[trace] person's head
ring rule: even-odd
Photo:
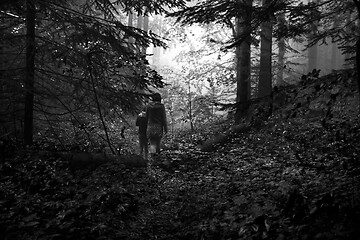
[[[152,100],[157,102],[161,102],[161,95],[158,93],[154,93],[152,96]]]
[[[146,107],[145,106],[141,108],[139,114],[138,112],[138,116],[144,116],[142,115],[146,114]]]

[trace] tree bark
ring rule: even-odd
[[[133,14],[130,13],[128,16],[128,26],[132,27],[133,25]]]
[[[130,13],[128,16],[128,25],[129,27],[133,27],[133,14]],[[129,43],[134,43],[134,38],[133,37],[129,37]]]
[[[160,64],[161,48],[159,47],[155,47],[154,45],[153,50],[152,63],[154,66],[158,66]],[[154,19],[154,23],[152,24],[157,24],[159,29],[155,30],[155,33],[160,35],[163,23],[162,19],[160,17],[156,16]]]
[[[137,20],[137,27],[138,29],[142,29],[143,25],[143,16],[139,14]]]
[[[192,99],[191,90],[191,86],[190,81],[191,81],[189,78],[188,83],[188,92],[189,90],[188,96],[189,112],[189,119],[191,131],[193,132],[194,130],[193,118],[192,111]]]
[[[27,14],[26,15],[26,60],[26,65],[25,88],[25,102],[24,125],[24,142],[25,146],[30,146],[33,142],[33,122],[34,88],[34,83],[35,61],[35,22],[36,12],[34,2],[31,0],[27,0],[26,3]]]
[[[339,68],[339,59],[340,55],[338,47],[337,42],[332,41],[331,44],[331,69],[334,70],[338,70]],[[336,15],[333,20],[333,28],[336,29],[339,27],[339,19]]]
[[[356,64],[357,78],[359,94],[360,94],[360,37],[359,35],[357,40],[356,47]],[[358,0],[353,0],[354,4],[355,3],[358,15],[358,18],[360,15],[360,1]],[[359,103],[359,107],[360,109],[360,105]]]
[[[278,71],[276,85],[284,85],[285,81],[284,80],[285,59],[286,46],[285,41],[284,39],[280,39],[278,42],[278,52],[279,50],[278,55]]]
[[[284,84],[284,77],[285,59],[286,45],[285,40],[284,38],[280,38],[278,41],[278,70],[276,82],[276,85],[280,85],[279,86]],[[279,23],[280,27],[284,25],[285,23],[285,15],[286,14],[282,13],[279,18]]]
[[[311,72],[312,70],[317,68],[317,44],[316,44],[312,46],[308,49],[308,72]]]
[[[272,87],[272,25],[271,18],[267,21],[261,24],[261,31],[260,64],[259,80],[258,91],[258,97],[262,98],[271,95]],[[269,0],[263,0],[263,6],[266,6]]]
[[[308,52],[308,72],[311,72],[312,70],[317,68],[317,61],[318,49],[317,44],[312,45],[314,46],[309,47]],[[317,29],[317,22],[312,22],[311,25],[311,34],[315,33]],[[309,36],[309,41],[311,41],[311,36]],[[316,1],[318,0],[314,0]]]
[[[346,15],[346,24],[347,28],[344,30],[348,33],[346,34],[352,34],[352,29],[351,25],[352,27],[351,21],[352,23],[352,14],[351,12],[347,12]],[[353,55],[348,52],[346,52],[345,55],[345,61],[346,61],[352,57]],[[356,64],[353,64],[352,67],[349,63],[348,65],[348,69],[349,68],[353,67],[356,68]],[[351,47],[351,43],[349,43],[348,47]]]
[[[359,36],[357,41],[356,48],[356,64],[357,78],[359,94],[360,94],[360,38]],[[359,12],[360,14],[360,11]]]
[[[148,32],[149,24],[149,16],[147,15],[145,15],[143,21],[143,30],[146,32]],[[147,49],[145,45],[142,49],[142,54],[146,54],[146,51]]]
[[[246,111],[247,107],[247,103],[250,98],[250,88],[251,66],[251,37],[249,29],[251,29],[251,14],[250,11],[247,15],[242,18],[236,18],[236,32],[238,39],[242,34],[246,33],[248,35],[236,47],[235,53],[236,61],[236,79],[237,83],[236,104],[235,122],[238,123],[240,120],[242,114]],[[252,0],[247,0],[248,6],[252,5]]]
[[[144,16],[143,29],[145,32],[148,32],[149,28],[149,17],[150,16],[146,15]]]

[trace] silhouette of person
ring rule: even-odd
[[[167,122],[165,108],[164,104],[161,103],[161,95],[158,93],[156,93],[152,95],[152,102],[148,104],[147,109],[146,107],[147,127],[147,136],[149,140],[150,144],[150,152],[153,153],[160,153],[160,145],[163,134],[164,133],[166,134],[168,130],[167,126]]]
[[[139,143],[140,155],[144,157],[146,160],[148,157],[148,147],[147,128],[147,123],[146,112],[145,107],[138,115],[136,121],[136,126],[138,126]]]

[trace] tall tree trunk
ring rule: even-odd
[[[132,27],[133,25],[133,14],[130,13],[128,16],[128,26]]]
[[[286,46],[285,39],[281,38],[278,42],[278,66],[278,71],[277,76],[276,85],[284,85],[285,82],[284,77],[285,62],[285,58]]]
[[[312,45],[314,46],[309,47],[308,52],[308,72],[311,72],[312,70],[317,68],[317,63],[318,49],[317,44]],[[311,23],[311,32],[309,37],[308,37],[310,42],[311,40],[311,34],[315,33],[317,29],[317,23],[316,21]],[[318,0],[314,0],[315,3]]]
[[[136,27],[141,30],[143,26],[143,16],[139,14],[137,16],[137,23]],[[136,48],[138,53],[141,53],[143,51],[143,47],[138,43],[137,45],[136,43]]]
[[[357,78],[359,94],[360,94],[360,38],[359,36],[357,41],[356,48],[356,64]],[[359,12],[360,14],[360,11]]]
[[[276,85],[283,85],[284,83],[284,78],[285,60],[286,44],[284,38],[280,38],[278,41],[278,70],[276,82]],[[279,21],[280,29],[285,23],[285,15],[283,12],[282,14],[280,14]]]
[[[352,34],[352,14],[349,10],[346,14],[346,24],[347,28],[344,30],[348,33],[346,34]],[[353,55],[348,52],[346,52],[345,55],[345,62],[353,56]],[[351,64],[347,64],[347,68],[352,68],[352,67],[356,68],[356,66],[354,63],[351,67]],[[351,47],[351,43],[349,43],[348,47]]]
[[[139,14],[138,13],[137,22],[137,27],[138,29],[142,29],[143,25],[143,16]]]
[[[128,25],[129,27],[133,27],[133,14],[130,13],[128,16]],[[134,43],[134,38],[130,37],[129,39],[129,43]]]
[[[356,64],[357,78],[359,94],[360,94],[360,38],[359,34],[357,38],[356,49]],[[358,0],[353,0],[356,6],[358,17],[360,16],[360,1]],[[360,103],[359,106],[360,108]],[[360,97],[359,98],[360,100]]]
[[[317,50],[318,52],[317,44],[316,44],[312,46],[308,49],[308,72],[311,72],[312,70],[317,68]]]
[[[239,122],[242,114],[246,111],[248,103],[247,103],[250,98],[250,88],[251,66],[251,14],[250,12],[241,19],[239,18],[236,19],[236,31],[237,37],[244,36],[242,35],[246,34],[245,39],[239,43],[236,47],[235,53],[236,61],[236,79],[237,83],[236,104],[235,122]],[[252,4],[252,0],[246,0],[250,7]]]
[[[32,145],[33,141],[33,115],[34,93],[34,83],[35,61],[35,18],[36,12],[34,2],[31,0],[27,0],[26,5],[27,12],[26,19],[26,64],[25,89],[25,103],[24,126],[24,142],[25,146]]]
[[[148,32],[149,28],[149,17],[147,14],[145,17],[144,15],[143,30],[146,32]]]
[[[161,48],[159,47],[155,47],[154,45],[153,50],[152,63],[154,66],[158,66],[160,64]],[[158,23],[158,28],[159,29],[155,30],[155,33],[160,35],[161,34],[161,30],[162,28],[163,22],[161,18],[161,17],[156,16],[154,20],[154,24]]]
[[[143,21],[144,19],[143,24],[143,30],[146,32],[148,32],[149,24],[149,16],[147,15],[145,15]],[[145,45],[142,50],[142,54],[146,54],[146,51],[147,49]]]
[[[341,54],[339,54],[339,51],[337,43],[334,41],[332,41],[331,44],[331,68],[332,70],[336,70],[340,67],[338,66],[340,59],[339,60]],[[336,29],[339,27],[339,19],[336,15],[333,20],[333,28]]]
[[[190,81],[191,81],[189,78],[188,83],[188,92],[189,90],[188,96],[189,112],[189,119],[191,131],[193,132],[194,130],[193,118],[192,111],[192,99],[191,90],[191,86]]]
[[[352,12],[348,11],[346,14],[346,21],[345,25],[347,26],[345,30],[347,34],[351,35],[353,30],[352,27],[353,25],[352,20],[353,22],[352,16],[353,16]],[[346,68],[352,69],[350,68],[356,68],[356,64],[354,61],[353,64],[350,64],[350,62],[346,62],[350,59],[354,56],[354,55],[348,52],[346,52],[344,58],[345,58]],[[351,48],[351,42],[349,42],[348,45],[349,48]]]
[[[258,91],[258,97],[265,97],[271,95],[272,87],[272,25],[271,18],[267,21],[261,24],[261,31],[260,64],[259,80]],[[266,6],[268,4],[269,0],[263,0],[263,6]]]

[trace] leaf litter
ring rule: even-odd
[[[291,86],[282,90],[290,98],[289,103],[275,112],[258,127],[251,128],[247,131],[236,133],[216,144],[210,152],[203,152],[192,142],[192,137],[204,140],[216,132],[216,123],[213,129],[199,129],[197,133],[183,133],[171,139],[171,145],[178,142],[176,149],[168,148],[147,168],[127,168],[116,162],[107,163],[90,172],[86,171],[75,177],[55,155],[45,159],[35,152],[19,154],[15,159],[8,158],[1,164],[0,205],[0,227],[6,239],[94,239],[260,239],[355,239],[359,236],[360,214],[360,164],[358,158],[360,151],[359,119],[354,109],[358,101],[349,88],[341,86],[343,80],[337,80],[338,87],[329,84],[333,80],[324,78],[307,84],[301,91]],[[332,116],[327,115],[324,109],[327,103]],[[319,91],[311,90],[317,84]],[[330,100],[336,94],[338,101]],[[335,75],[326,78],[340,79]],[[301,108],[297,106],[296,102],[302,102]],[[224,122],[219,128],[224,129]]]

